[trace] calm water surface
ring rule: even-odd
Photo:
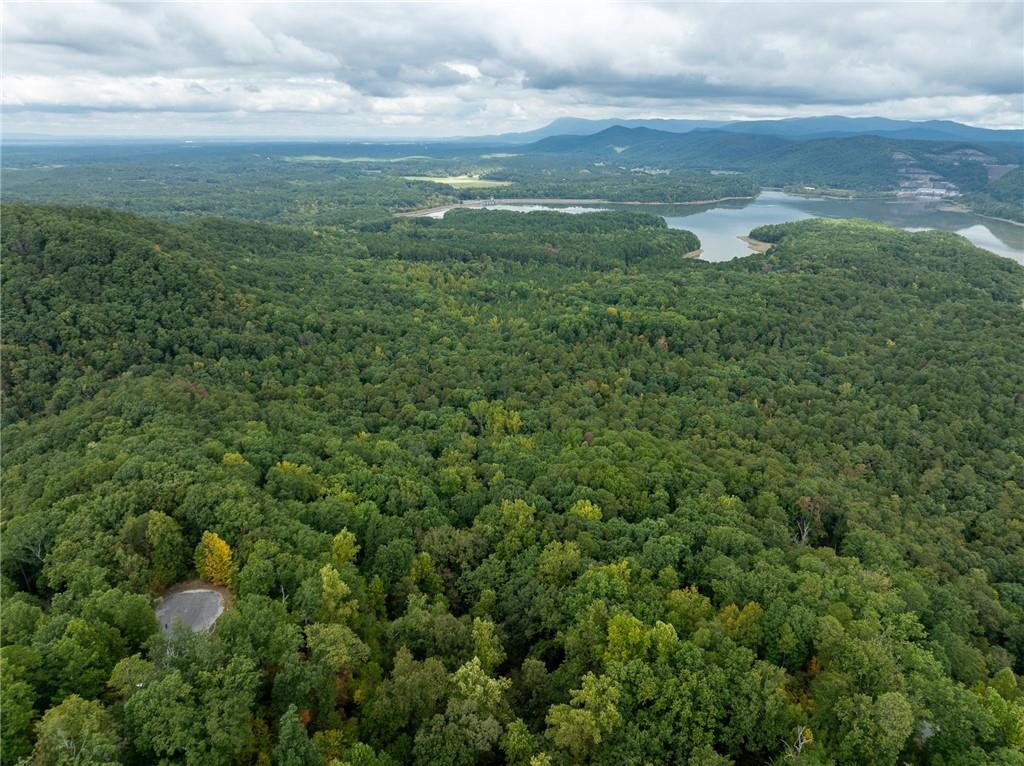
[[[633,210],[640,209],[662,215],[670,227],[690,230],[699,237],[704,251],[702,258],[711,261],[722,261],[751,254],[750,248],[738,238],[760,225],[782,223],[814,217],[847,218],[864,218],[912,231],[938,229],[956,232],[976,245],[1024,264],[1024,227],[965,213],[941,210],[943,203],[928,201],[843,200],[804,197],[768,191],[751,201],[737,201],[701,206],[617,206]],[[535,205],[494,205],[489,207],[522,211],[553,209],[574,213],[617,207],[609,204],[603,208],[585,207],[554,207]]]

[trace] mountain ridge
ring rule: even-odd
[[[647,119],[626,119],[612,118],[596,120],[563,116],[535,130],[476,136],[457,137],[459,141],[486,143],[528,144],[556,135],[595,135],[611,127],[646,128],[669,133],[682,134],[703,130],[720,130],[726,132],[773,135],[786,138],[803,139],[865,135],[913,140],[946,141],[965,141],[991,143],[1024,143],[1024,130],[980,128],[948,120],[911,121],[879,117],[853,117],[828,115],[823,116],[760,120],[725,121],[653,118]]]

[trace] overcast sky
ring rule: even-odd
[[[65,134],[344,136],[443,136],[532,129],[560,116],[737,119],[823,114],[872,115],[916,119],[942,118],[995,128],[1024,128],[1024,9],[1023,3],[597,4],[457,3],[17,3],[3,3],[4,132]]]

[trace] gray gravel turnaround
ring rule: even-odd
[[[194,631],[205,631],[210,629],[224,610],[224,598],[218,591],[206,589],[190,589],[167,595],[156,608],[155,612],[163,632],[167,633],[171,631],[177,621]]]

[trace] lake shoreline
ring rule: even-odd
[[[976,246],[1024,264],[1024,241],[1020,238],[1022,227],[967,211],[949,210],[955,203],[944,201],[940,207],[933,204],[916,204],[906,199],[834,199],[816,198],[765,189],[758,197],[734,204],[693,201],[687,203],[617,202],[592,198],[500,198],[465,200],[395,214],[397,218],[427,216],[439,217],[448,210],[457,208],[480,209],[484,207],[529,210],[534,206],[572,213],[585,213],[593,208],[584,206],[650,212],[663,218],[669,227],[692,231],[701,241],[701,260],[714,263],[766,250],[766,243],[748,241],[750,232],[760,226],[817,217],[836,218],[865,218],[908,230],[931,229],[961,232]],[[972,235],[969,229],[976,226],[979,230]]]
[[[1018,227],[1024,228],[1024,223],[1010,219],[995,216],[985,215],[961,203],[953,202],[941,209],[948,211],[973,215],[985,219],[998,221]]]
[[[901,199],[893,192],[872,192],[841,194],[824,191],[812,191],[796,190],[777,187],[764,187],[762,191],[780,192],[792,196],[807,199],[817,199],[843,201],[873,200],[896,201]],[[901,198],[911,200],[923,200],[926,198]]]
[[[737,238],[744,242],[753,252],[760,253],[764,253],[773,246],[773,243],[766,242],[754,239],[746,235],[739,235]]]
[[[467,200],[451,204],[394,213],[394,217],[405,218],[424,217],[446,212],[453,209],[474,209],[485,208],[489,205],[542,205],[557,206],[608,205],[656,206],[683,206],[710,205],[730,201],[755,200],[757,196],[728,196],[723,198],[677,202],[651,201],[621,201],[591,198],[571,199],[567,198],[497,198],[482,200]]]
[[[969,212],[980,217],[992,220],[1003,222],[1017,227],[1024,228],[1024,223],[1010,219],[985,215],[972,210]]]

